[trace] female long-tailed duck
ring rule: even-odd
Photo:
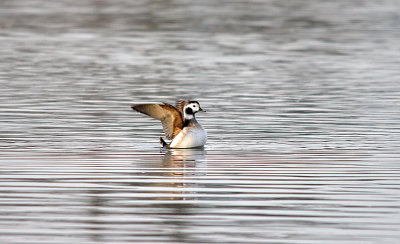
[[[200,111],[204,111],[200,106],[200,104],[196,101],[189,101],[179,100],[175,107],[167,103],[159,104],[146,104],[132,105],[132,109],[161,121],[167,139],[172,140],[168,145],[161,136],[160,141],[163,147],[172,148],[188,148],[203,147],[207,140],[207,133],[195,118],[195,114]]]

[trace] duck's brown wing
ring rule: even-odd
[[[176,103],[176,108],[183,116],[183,110],[184,106],[186,106],[189,102],[185,100],[178,100]]]
[[[148,104],[132,105],[132,109],[147,115],[153,118],[160,120],[162,123],[164,131],[168,140],[173,139],[182,130],[183,126],[183,120],[180,112],[176,108],[169,104],[166,103],[162,104]]]

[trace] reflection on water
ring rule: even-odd
[[[220,154],[190,149],[155,152],[103,154],[79,155],[30,155],[26,158],[7,157],[0,160],[2,171],[0,194],[2,209],[0,213],[1,240],[7,243],[15,239],[19,242],[45,239],[51,242],[55,238],[61,242],[143,242],[149,240],[167,242],[262,242],[266,240],[277,243],[283,239],[289,242],[303,240],[319,242],[324,240],[373,243],[398,240],[399,213],[398,209],[400,188],[398,187],[399,169],[396,158],[389,157],[378,159],[365,156],[346,154],[270,155],[253,153],[248,155]],[[386,163],[376,167],[377,161]]]
[[[0,6],[0,243],[119,243],[123,242],[256,243],[394,243],[400,239],[399,130],[400,126],[399,39],[399,5],[393,1],[296,1],[181,1],[142,1],[2,0]],[[129,106],[134,103],[173,102],[178,98],[197,99],[208,112],[196,117],[208,132],[209,139],[204,150],[161,150],[157,139],[163,133],[159,122],[134,113]]]
[[[196,193],[195,189],[198,188],[197,184],[190,180],[205,174],[206,170],[206,163],[205,158],[206,152],[202,149],[168,149],[163,156],[162,162],[162,170],[158,172],[160,177],[170,179],[166,182],[158,183],[154,185],[160,184],[159,187],[166,187],[175,191],[170,192],[164,192],[166,195],[171,194],[171,196],[159,198],[155,199],[174,200],[196,200]],[[187,187],[194,190],[190,192],[186,191]]]

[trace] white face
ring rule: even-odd
[[[186,107],[187,109],[188,107],[192,109],[193,113],[195,113],[199,111],[200,109],[200,107],[198,103],[194,102],[193,103],[189,103]]]
[[[198,102],[192,102],[188,104],[184,107],[184,118],[189,120],[193,118],[194,118],[194,114],[198,112],[198,111],[202,111]]]

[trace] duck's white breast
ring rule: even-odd
[[[191,127],[185,127],[173,140],[170,145],[171,148],[189,148],[200,147],[204,146],[207,140],[207,134],[206,132],[201,125],[199,125],[193,128]]]

